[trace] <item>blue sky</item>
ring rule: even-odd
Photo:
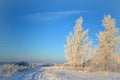
[[[74,27],[76,19],[82,16],[84,21],[83,22],[83,29],[89,29],[89,36],[93,41],[93,45],[99,44],[98,43],[96,35],[100,31],[105,29],[102,26],[102,20],[104,16],[105,15],[109,14],[114,18],[116,19],[118,28],[119,28],[120,24],[120,1],[118,0],[99,0],[101,1],[93,0],[1,0],[0,3],[0,60],[3,61],[21,61],[21,60],[33,62],[60,62],[65,61],[64,52],[64,46],[66,42],[66,37],[70,31],[72,31]]]

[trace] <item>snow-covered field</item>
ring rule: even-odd
[[[55,67],[37,67],[37,68],[24,71],[20,72],[18,72],[12,75],[6,79],[4,80],[120,80],[120,75],[119,73],[115,73],[99,72],[93,72],[95,73],[86,72],[76,71],[78,72],[74,71],[69,71],[64,69],[60,69]]]
[[[46,73],[47,77],[46,75],[47,79],[44,80],[120,80],[120,73],[116,73],[108,72],[110,73],[106,72],[92,72],[78,71],[70,71],[66,69],[62,69],[54,67],[50,67],[52,68],[47,68]]]

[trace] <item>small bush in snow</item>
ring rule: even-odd
[[[5,78],[11,75],[11,74],[15,74],[13,73],[24,71],[31,68],[35,68],[37,65],[34,64],[30,65],[26,62],[17,62],[19,63],[15,63],[3,64],[0,68],[0,78]]]

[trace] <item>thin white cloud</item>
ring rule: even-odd
[[[38,13],[30,14],[26,16],[23,16],[24,19],[26,19],[34,21],[48,20],[53,20],[57,19],[68,16],[77,14],[86,12],[88,11],[83,11],[76,10],[72,11],[64,11],[52,12]]]

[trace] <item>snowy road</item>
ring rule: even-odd
[[[44,70],[45,72],[44,68],[38,67],[39,68],[34,68],[36,69],[29,70],[22,72],[17,73],[7,78],[6,80],[42,80],[43,74]]]
[[[65,70],[61,70],[57,68],[43,67],[39,67],[37,68],[28,70],[16,73],[17,74],[12,75],[5,80],[120,80],[120,73],[116,73],[100,72],[92,73],[86,72],[88,73],[84,72],[78,72]]]

